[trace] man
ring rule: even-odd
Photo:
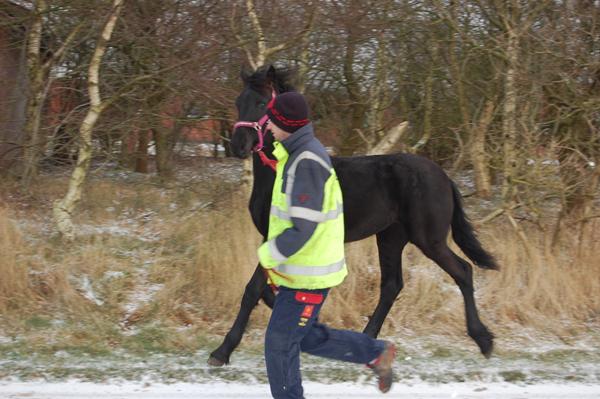
[[[312,125],[308,118],[308,106],[303,96],[295,91],[276,96],[267,107],[268,127],[275,139],[273,155],[278,159],[270,213],[268,240],[257,250],[261,265],[266,269],[270,280],[279,288],[265,337],[265,358],[271,391],[274,398],[304,398],[300,370],[300,352],[343,361],[365,364],[373,369],[378,378],[379,389],[385,393],[392,387],[392,365],[397,350],[392,343],[374,339],[364,334],[351,331],[332,329],[318,321],[318,315],[330,288],[340,284],[347,274],[344,253],[344,222],[341,190],[329,157],[323,145],[315,138]]]

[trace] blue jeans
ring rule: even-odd
[[[303,398],[303,392],[300,368],[300,351],[322,357],[361,364],[366,364],[379,356],[385,347],[383,341],[374,339],[362,333],[344,330],[336,330],[318,322],[318,315],[329,290],[325,289],[315,290],[303,290],[280,287],[268,326],[265,339],[265,357],[268,377],[272,395],[276,399],[290,398],[297,399]]]

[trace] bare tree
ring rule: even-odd
[[[44,0],[37,0],[35,4],[32,21],[27,38],[27,66],[29,79],[28,84],[28,98],[26,116],[24,153],[22,177],[22,184],[27,188],[30,184],[32,179],[37,175],[39,162],[42,157],[45,141],[41,134],[40,127],[42,116],[42,111],[48,90],[52,82],[50,74],[50,69],[61,62],[63,56],[74,40],[82,26],[82,21],[72,29],[62,44],[56,51],[52,52],[42,46],[44,21],[49,11],[48,3]]]
[[[268,61],[272,61],[272,57],[277,54],[294,46],[298,43],[305,42],[313,25],[314,7],[308,17],[307,21],[299,31],[285,36],[288,38],[273,45],[269,45],[269,41],[262,24],[254,0],[245,0],[246,11],[246,15],[250,22],[251,30],[245,34],[250,35],[251,39],[245,39],[244,34],[237,25],[235,9],[231,20],[231,28],[240,46],[246,54],[249,65],[255,70],[265,65]],[[244,161],[244,173],[242,179],[242,185],[249,194],[250,189],[250,185],[252,178],[252,160],[248,159]],[[283,24],[283,21],[278,21],[279,24]]]
[[[123,0],[113,0],[111,11],[96,42],[96,46],[88,70],[88,92],[90,100],[90,107],[80,127],[79,134],[79,149],[78,160],[70,179],[67,193],[62,199],[55,202],[53,209],[54,219],[58,230],[65,239],[72,240],[75,235],[75,229],[72,220],[72,215],[82,196],[83,185],[86,179],[92,155],[92,132],[95,124],[104,109],[108,106],[108,102],[103,102],[99,92],[101,62],[111,37],[123,4]]]

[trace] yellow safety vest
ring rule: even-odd
[[[262,266],[268,270],[270,279],[274,284],[296,289],[317,289],[333,287],[341,283],[347,274],[344,252],[344,223],[342,194],[335,170],[313,152],[306,151],[299,154],[289,168],[287,174],[286,192],[282,192],[283,174],[289,155],[282,144],[275,142],[274,155],[277,159],[276,176],[273,189],[269,225],[268,239],[257,251]],[[296,168],[300,161],[307,158],[318,162],[329,170],[330,175],[324,186],[324,197],[321,212],[309,208],[291,207],[291,198]],[[319,223],[307,243],[287,259],[276,249],[275,238],[287,229],[293,226],[292,217],[307,219]]]

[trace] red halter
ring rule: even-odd
[[[243,121],[239,121],[234,124],[234,130],[240,127],[246,127],[253,128],[256,130],[258,137],[258,142],[256,146],[251,151],[258,153],[263,165],[270,167],[275,172],[277,161],[270,159],[265,155],[263,151],[264,145],[264,137],[266,133],[264,126],[268,120],[268,116],[265,114],[256,122]],[[276,93],[274,89],[272,92],[272,100],[276,97]]]

